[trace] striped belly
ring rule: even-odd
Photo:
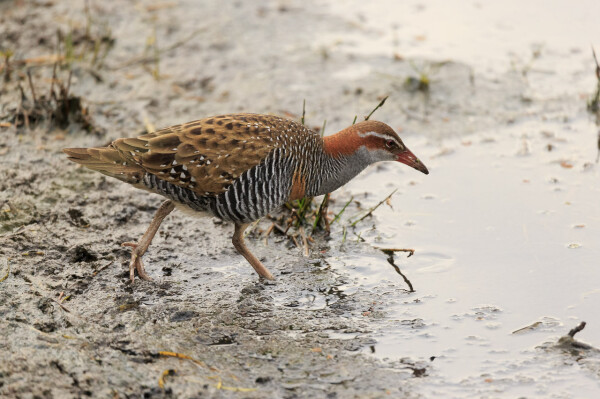
[[[152,174],[146,174],[143,179],[143,183],[147,188],[191,209],[197,212],[207,212],[221,219],[238,223],[248,223],[256,220],[275,210],[288,200],[292,186],[292,177],[294,166],[291,160],[278,161],[277,150],[260,164],[245,172],[232,182],[225,192],[217,195],[203,196],[189,189],[175,185]]]

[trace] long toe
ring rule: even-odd
[[[132,258],[129,265],[129,272],[130,280],[132,284],[134,283],[135,273],[136,267],[137,255],[133,254],[132,253]]]
[[[138,256],[136,262],[136,269],[138,274],[141,279],[148,281],[152,281],[152,279],[145,271],[141,257]]]

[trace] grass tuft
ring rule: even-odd
[[[57,71],[58,64],[55,64],[48,94],[37,95],[30,69],[26,71],[29,88],[29,95],[19,82],[18,88],[20,92],[20,103],[14,108],[8,109],[6,115],[0,119],[6,120],[20,130],[24,128],[28,130],[44,123],[48,130],[57,127],[64,129],[73,123],[80,125],[83,129],[90,132],[101,133],[94,125],[86,107],[83,106],[81,97],[73,95],[70,91],[72,74],[72,70],[69,71],[66,82],[58,78]]]

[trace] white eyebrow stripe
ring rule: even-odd
[[[377,137],[386,140],[393,140],[398,147],[402,148],[402,145],[394,138],[388,135],[386,135],[376,132],[372,131],[368,131],[370,132],[357,132],[357,135],[362,138],[370,136]]]

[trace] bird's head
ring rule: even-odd
[[[397,161],[405,164],[425,174],[429,174],[428,170],[424,164],[406,147],[400,138],[392,128],[386,124],[381,122],[369,120],[357,123],[347,128],[332,136],[325,137],[325,146],[327,151],[334,155],[347,155],[361,151],[366,151],[366,155],[370,158],[370,163],[381,161]]]

